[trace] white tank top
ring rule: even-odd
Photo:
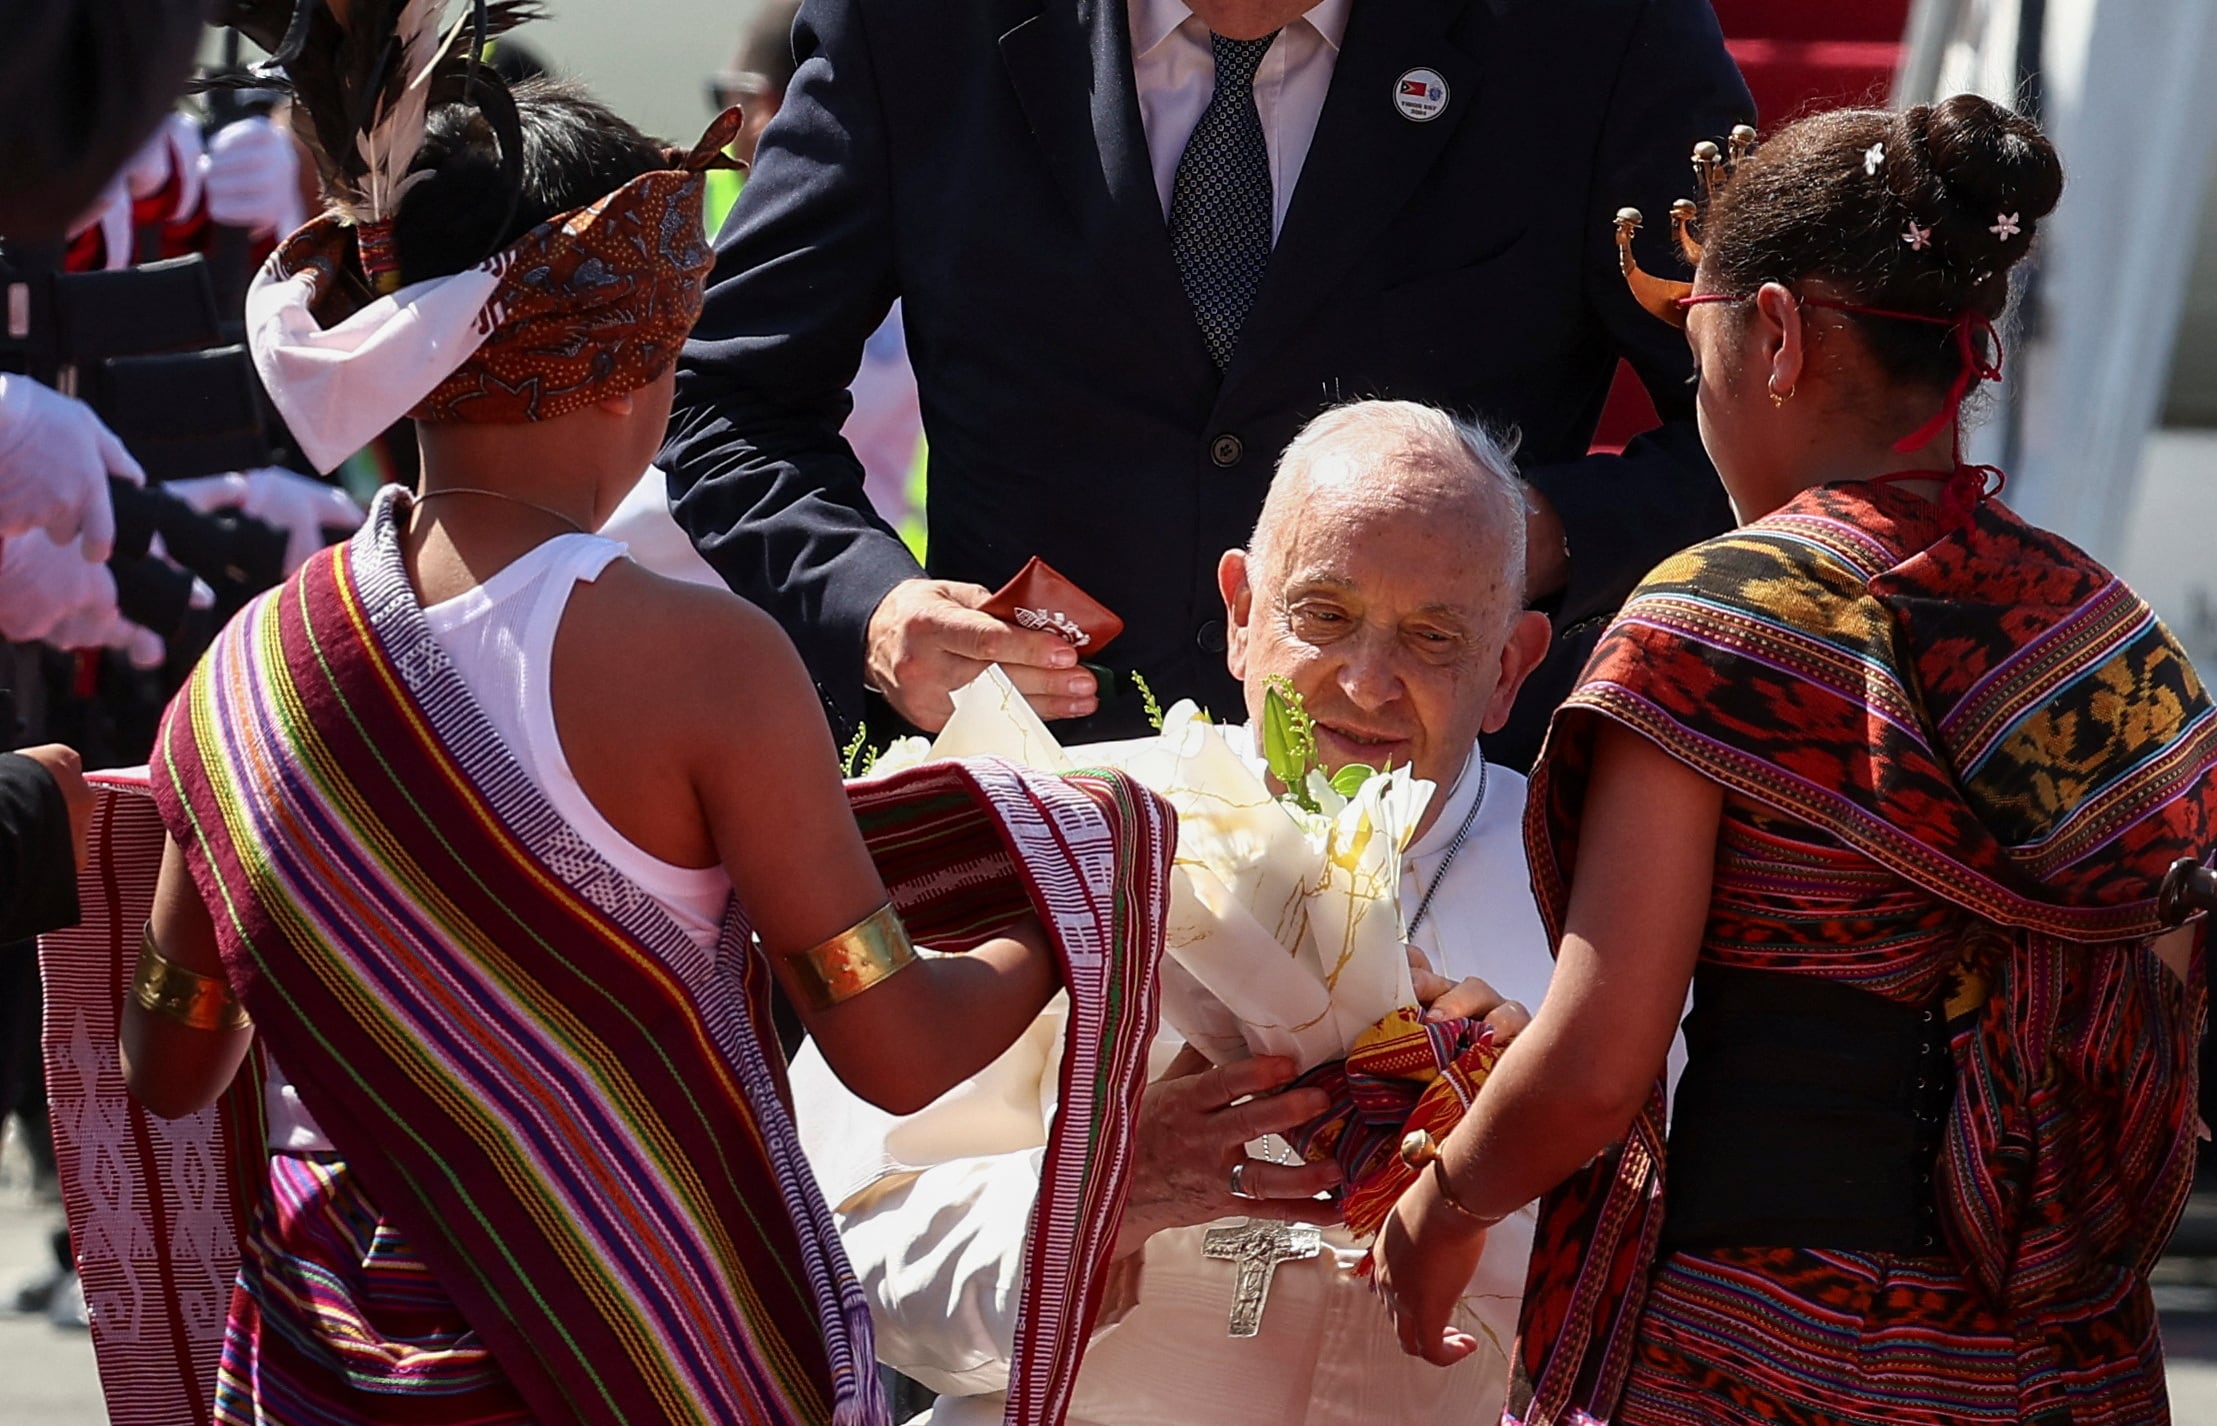
[[[424,608],[426,623],[521,769],[560,815],[615,868],[652,897],[699,947],[714,950],[733,888],[723,867],[685,868],[652,856],[620,833],[591,802],[575,778],[562,747],[551,705],[550,669],[555,637],[575,585],[594,581],[627,547],[597,535],[565,534],[541,544],[462,595]],[[272,1059],[264,1088],[269,1147],[274,1150],[328,1150],[330,1145]]]

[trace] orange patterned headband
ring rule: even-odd
[[[422,354],[435,382],[427,395],[409,395],[406,413],[425,422],[516,423],[551,419],[646,385],[670,369],[702,306],[704,280],[714,258],[702,221],[707,170],[740,166],[723,151],[739,130],[737,108],[720,116],[690,153],[669,150],[669,167],[642,175],[592,203],[549,219],[476,268],[440,283],[468,279],[471,291],[485,290],[465,330]],[[346,293],[371,291],[359,272],[356,229],[330,214],[294,232],[273,257],[264,276],[275,286],[300,278],[317,326],[330,331],[360,312],[366,320],[380,307],[425,311],[437,299],[430,281],[347,311]],[[401,410],[380,413],[387,422]]]

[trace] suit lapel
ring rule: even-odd
[[[1283,346],[1365,248],[1392,222],[1433,166],[1464,117],[1478,105],[1480,65],[1448,32],[1474,6],[1470,0],[1355,0],[1321,115],[1282,228],[1225,379],[1229,391],[1249,369]],[[1400,77],[1415,69],[1429,69],[1445,80],[1448,106],[1435,117],[1422,123],[1403,116],[1394,99]]]
[[[1142,326],[1153,328],[1213,382],[1215,374],[1173,261],[1138,108],[1124,0],[1047,0],[1042,10],[1003,34],[1000,43],[1004,63],[1023,108],[1094,257],[1126,293]]]

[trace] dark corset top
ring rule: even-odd
[[[1942,1254],[1932,1178],[1953,1079],[1945,1024],[1938,1004],[1917,1008],[1816,976],[1703,964],[1695,974],[1693,1009],[1683,1024],[1689,1061],[1679,1084],[1668,1143],[1663,1251],[1764,1247],[1816,1248],[1927,1256]]]

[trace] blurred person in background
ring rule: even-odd
[[[839,431],[863,466],[865,493],[874,509],[921,558],[924,547],[925,472],[922,423],[916,379],[906,348],[902,303],[896,300],[864,343],[856,370],[847,388],[853,405]],[[731,152],[744,163],[753,164],[761,136],[782,106],[795,70],[793,31],[801,0],[764,0],[738,45],[730,67],[709,80],[709,99],[719,109],[736,103],[746,116],[746,124]],[[744,172],[711,174],[709,230],[720,235],[747,179]]]
[[[303,214],[291,137],[263,114],[213,126],[174,107],[207,5],[41,0],[35,4],[0,3],[0,277],[14,314],[0,343],[0,745],[40,744],[0,760],[0,1034],[0,1114],[17,1114],[41,1185],[50,1188],[53,1168],[40,1049],[41,989],[31,937],[76,921],[72,811],[86,799],[78,749],[98,767],[142,761],[165,683],[165,636],[126,617],[118,572],[159,564],[191,589],[179,612],[210,610],[217,592],[162,557],[161,536],[111,569],[120,530],[145,546],[149,501],[177,519],[224,510],[279,527],[293,562],[361,518],[340,495],[291,472],[271,469],[171,483],[140,497],[147,471],[92,404],[54,389],[47,281],[55,273],[126,270],[138,262],[215,251],[230,232],[240,247],[228,289],[236,301],[252,263]],[[78,1328],[85,1324],[66,1233],[56,1234],[54,1264],[15,1291],[12,1305]],[[111,482],[130,496],[134,514],[120,518]],[[98,368],[85,362],[72,374],[97,387]]]
[[[0,0],[0,240],[39,245],[60,242],[147,139],[182,86],[202,31],[203,0]],[[38,663],[37,641],[53,636],[95,647],[122,636],[113,578],[103,566],[115,534],[107,480],[144,481],[137,464],[92,410],[18,372],[0,372],[0,747],[17,745],[29,725],[15,688]],[[44,1147],[37,976],[28,937],[75,921],[79,811],[88,801],[74,750],[43,743],[0,758],[0,1119],[20,1105],[39,1178],[51,1181],[51,1155]],[[71,1279],[65,1233],[56,1244],[56,1264],[15,1295],[14,1307],[47,1311]],[[65,1301],[69,1321],[81,1315]]]
[[[923,426],[915,374],[906,349],[901,302],[896,300],[864,343],[846,393],[852,405],[839,430],[863,468],[866,498],[920,559],[925,548],[925,458]],[[705,97],[714,112],[739,106],[746,122],[728,152],[743,163],[753,163],[761,135],[781,107],[794,71],[792,31],[800,0],[764,0],[743,34],[727,67],[708,78]],[[652,467],[609,522],[609,534],[630,544],[634,556],[659,573],[715,586],[724,583],[670,518],[670,480],[659,467]],[[710,172],[705,218],[711,238],[720,232],[746,184],[745,170]]]
[[[16,942],[75,923],[78,916],[77,881],[92,800],[77,754],[65,746],[48,744],[0,754],[0,942]]]
[[[21,242],[50,241],[85,210],[151,131],[185,83],[209,0],[0,0],[0,234]]]

